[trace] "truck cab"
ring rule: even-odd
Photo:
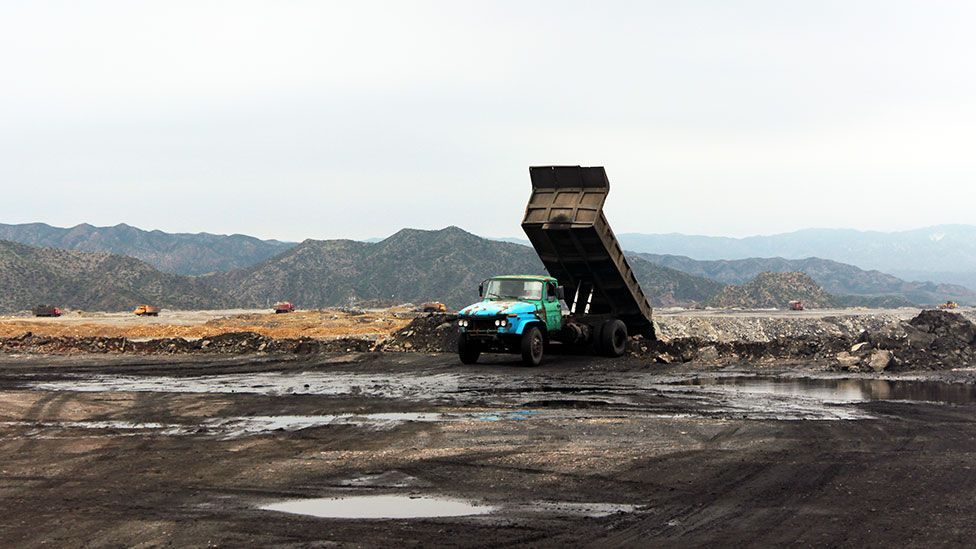
[[[482,351],[509,352],[521,353],[527,364],[536,365],[541,362],[544,345],[549,341],[550,335],[561,331],[565,304],[561,304],[562,292],[555,278],[536,275],[507,275],[494,277],[483,282],[478,289],[482,300],[459,311],[459,326],[461,333],[458,352],[463,363],[474,363]]]

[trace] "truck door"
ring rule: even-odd
[[[561,330],[562,317],[558,297],[558,291],[555,283],[546,282],[545,293],[543,304],[545,312],[545,318],[548,330],[552,332]]]

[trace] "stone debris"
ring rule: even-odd
[[[871,354],[867,362],[871,369],[876,372],[881,372],[885,370],[890,366],[894,359],[893,353],[888,350],[874,350]]]
[[[880,372],[889,369],[928,369],[935,370],[974,366],[976,362],[976,324],[960,314],[942,310],[925,310],[911,320],[891,323],[878,329],[864,331],[848,352],[836,356],[838,369],[857,372],[864,371]]]
[[[457,326],[457,315],[451,314],[431,313],[422,316],[418,316],[402,329],[395,332],[378,346],[378,350],[385,351],[406,351],[430,353],[443,352],[456,352],[459,335],[459,330]]]
[[[852,344],[852,340],[846,337],[830,337],[801,335],[793,337],[779,337],[766,341],[723,341],[717,342],[695,337],[688,337],[648,341],[638,336],[630,339],[630,356],[647,359],[651,362],[666,364],[691,362],[709,364],[731,364],[745,362],[770,362],[776,360],[796,360],[815,361],[835,358]]]

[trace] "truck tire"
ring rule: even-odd
[[[628,337],[626,325],[621,321],[617,319],[613,319],[605,322],[601,327],[600,332],[599,345],[601,350],[606,356],[613,357],[621,357],[626,351],[627,341]]]
[[[536,367],[542,362],[544,350],[544,340],[542,332],[539,327],[534,325],[527,328],[523,334],[521,340],[521,349],[522,361],[525,366]]]
[[[476,342],[469,341],[466,334],[462,334],[459,339],[458,344],[458,352],[460,360],[464,364],[475,364],[480,356],[481,352],[480,346]]]

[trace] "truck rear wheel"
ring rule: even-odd
[[[544,347],[544,339],[541,330],[536,326],[529,326],[523,334],[521,340],[521,349],[522,361],[525,366],[537,366],[542,362]]]
[[[464,364],[475,364],[480,356],[481,352],[480,346],[475,342],[470,341],[467,336],[467,334],[461,334],[458,343],[458,351],[460,360]]]
[[[610,357],[620,357],[626,352],[626,348],[628,336],[626,325],[621,321],[617,319],[605,321],[600,330],[600,348],[603,353]]]

